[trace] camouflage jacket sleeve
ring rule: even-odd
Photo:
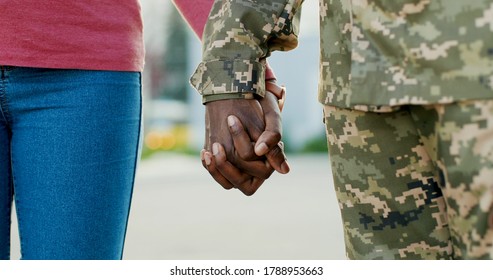
[[[265,59],[273,50],[290,50],[296,47],[299,27],[300,6],[303,0],[216,0],[209,16],[202,39],[203,53],[202,61],[191,78],[191,83],[203,97],[203,103],[221,99],[252,98],[256,95],[265,96]]]

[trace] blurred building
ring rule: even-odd
[[[198,95],[187,81],[200,61],[201,52],[199,40],[187,27],[169,1],[157,0],[144,0],[142,4],[145,28],[146,62],[144,77],[144,94],[145,130],[147,147],[155,149],[186,149],[197,150],[202,147],[204,140],[204,108]],[[322,107],[317,101],[319,40],[318,35],[318,9],[316,0],[306,0],[303,9],[299,48],[293,51],[285,53],[275,53],[269,58],[269,62],[274,70],[279,82],[287,86],[287,99],[283,114],[283,137],[291,151],[301,150],[307,142],[317,139],[324,141],[324,132]]]
[[[189,78],[189,47],[190,38],[188,27],[182,20],[180,15],[169,1],[157,0],[142,1],[142,8],[144,20],[144,29],[146,49],[146,59],[143,80],[144,110],[144,152],[151,150],[186,150],[190,148],[189,133],[191,129],[189,116],[188,93],[190,86],[188,82]]]

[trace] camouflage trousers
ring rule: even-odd
[[[342,215],[347,257],[351,259],[493,259],[493,101],[467,101],[446,105],[408,106],[392,113],[381,113],[365,112],[328,106],[324,107],[327,138],[335,188]]]

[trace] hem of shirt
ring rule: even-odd
[[[143,62],[133,62],[124,63],[111,61],[97,62],[85,63],[82,61],[89,61],[90,59],[81,58],[80,61],[65,61],[61,63],[56,61],[33,61],[13,60],[0,58],[0,65],[3,66],[26,67],[31,68],[63,69],[95,70],[96,71],[109,71],[132,72],[143,72],[144,66]]]

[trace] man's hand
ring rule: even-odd
[[[206,142],[205,149],[201,153],[202,163],[216,181],[228,190],[235,186],[247,195],[253,194],[272,173],[274,169],[283,174],[290,171],[283,150],[281,139],[281,131],[280,108],[282,104],[278,102],[278,97],[269,91],[261,101],[240,99],[216,101],[206,104]],[[262,156],[258,157],[256,150],[259,150]],[[257,139],[257,144],[254,143]]]

